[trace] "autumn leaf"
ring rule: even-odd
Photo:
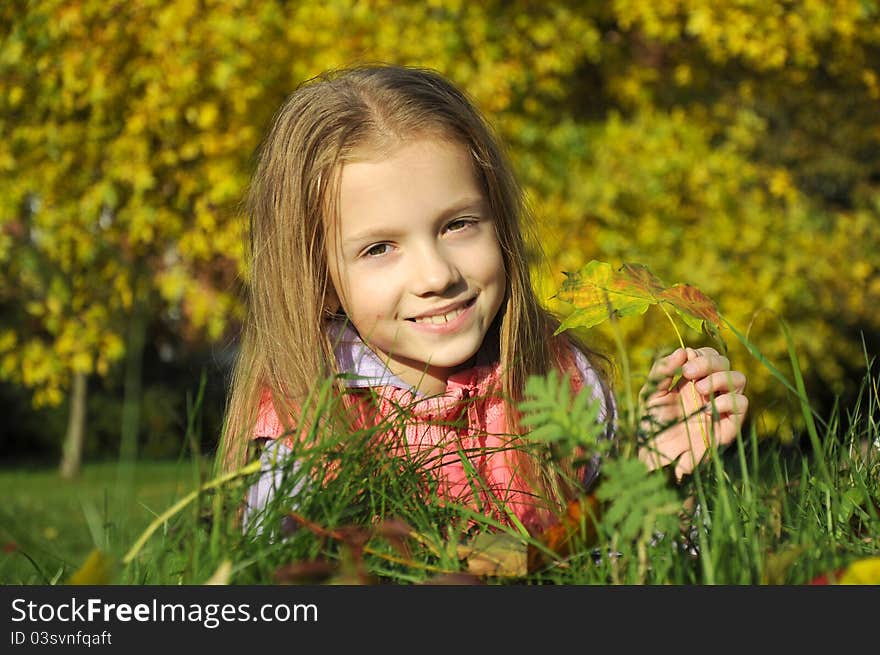
[[[848,566],[840,577],[839,583],[843,585],[880,585],[880,557],[869,557],[855,561]]]
[[[708,323],[716,329],[720,328],[721,320],[714,302],[706,295],[696,287],[688,284],[677,284],[665,290],[660,294],[660,301],[669,303],[688,325],[700,330],[704,323]]]
[[[639,290],[636,285],[627,285],[625,279],[617,276],[609,264],[593,260],[579,271],[574,273],[565,273],[566,278],[557,297],[574,305],[575,309],[562,323],[557,330],[556,334],[573,327],[592,327],[601,323],[612,315],[621,316],[635,315],[644,313],[650,305],[655,303],[653,295]]]
[[[223,560],[216,570],[204,583],[204,585],[228,585],[231,579],[232,567],[232,562],[229,560]]]
[[[789,545],[782,547],[778,552],[771,552],[767,553],[764,565],[764,570],[762,578],[762,584],[769,585],[780,585],[785,584],[787,573],[803,554],[806,549],[803,545]]]
[[[275,572],[276,581],[289,582],[310,578],[325,579],[325,584],[376,584],[378,579],[367,572],[364,556],[367,554],[400,564],[413,565],[410,559],[411,551],[406,539],[412,539],[431,548],[424,538],[403,520],[395,517],[385,519],[370,527],[350,524],[332,528],[324,527],[295,512],[291,512],[286,515],[291,522],[308,530],[319,537],[334,539],[340,543],[340,559],[338,564],[331,564],[321,561],[290,564],[279,569]],[[389,554],[379,549],[370,547],[369,543],[374,537],[383,538],[400,556]]]
[[[324,559],[309,561],[297,561],[279,567],[273,574],[274,581],[278,584],[321,584],[330,578],[338,571],[338,564]]]
[[[480,576],[471,573],[457,572],[439,574],[418,584],[429,585],[448,585],[452,586],[477,585],[485,584]]]
[[[470,574],[481,576],[521,577],[527,574],[527,546],[521,539],[506,533],[480,533],[469,544],[460,544],[457,549],[459,559],[465,559]]]
[[[668,287],[644,265],[635,263],[625,263],[615,272],[608,263],[592,260],[579,271],[567,274],[557,298],[575,306],[574,310],[562,323],[555,333],[574,327],[592,327],[613,316],[619,317],[642,314],[652,305],[665,304],[678,313],[687,324],[697,330],[703,329],[703,324],[708,323],[716,331],[720,328],[721,320],[714,302],[694,285],[678,284]]]
[[[114,575],[116,564],[114,559],[99,549],[93,549],[81,567],[71,575],[66,584],[75,585],[105,585],[110,584]]]
[[[413,528],[404,521],[398,518],[392,518],[388,519],[384,519],[375,526],[374,531],[375,535],[385,538],[394,549],[403,557],[408,558],[412,556],[411,550],[406,540],[410,538],[417,538],[418,536]]]
[[[548,549],[556,554],[559,560],[571,554],[573,546],[582,547],[594,544],[598,535],[597,524],[600,514],[600,504],[595,494],[573,499],[567,504],[566,512],[557,523],[550,526],[538,535],[538,540]],[[551,559],[547,553],[533,544],[529,544],[527,554],[527,566],[529,573],[538,570],[551,563]]]
[[[826,585],[830,584],[851,585],[880,585],[880,557],[868,557],[851,562],[848,566],[823,573],[810,580],[808,584],[813,585]]]

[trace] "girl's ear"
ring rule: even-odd
[[[332,316],[340,314],[342,311],[341,303],[333,285],[329,283],[325,292],[324,305],[323,309],[324,313]]]

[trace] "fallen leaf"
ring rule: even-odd
[[[484,584],[483,580],[478,576],[471,573],[459,572],[451,572],[437,575],[418,584],[425,585],[480,585]]]
[[[764,571],[762,583],[768,585],[785,585],[786,573],[806,549],[804,545],[787,545],[777,552],[771,552],[767,554],[764,566]]]
[[[595,494],[576,498],[567,503],[565,515],[556,523],[550,526],[538,535],[538,540],[548,549],[556,554],[556,559],[561,559],[571,554],[573,545],[579,548],[587,547],[595,543],[597,536],[597,524],[600,514],[600,504]],[[527,551],[528,572],[533,572],[550,564],[553,560],[548,553],[535,545],[529,544]]]
[[[393,518],[383,520],[376,525],[373,532],[378,536],[385,538],[393,548],[405,558],[411,558],[411,552],[408,544],[406,540],[414,536],[415,532],[411,526],[401,519]]]
[[[822,574],[810,580],[808,584],[811,585],[823,585],[838,584],[840,577],[843,573],[843,569],[838,569],[838,570]]]
[[[326,580],[336,573],[338,566],[337,564],[324,560],[307,561],[295,562],[282,566],[275,571],[273,576],[276,583],[281,584],[297,584],[318,583]]]
[[[228,585],[230,579],[232,568],[232,562],[229,560],[224,560],[218,567],[216,571],[205,581],[204,585]]]
[[[467,560],[468,572],[474,575],[482,576],[518,577],[527,575],[527,551],[526,544],[515,536],[505,533],[479,533],[469,544],[459,544],[457,548],[458,558]]]
[[[880,557],[869,557],[851,563],[844,571],[839,579],[839,584],[846,585],[880,585]]]
[[[67,584],[73,585],[110,585],[115,571],[116,565],[115,560],[99,549],[93,549],[82,566],[69,577]]]

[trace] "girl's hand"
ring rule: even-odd
[[[694,470],[712,444],[723,446],[734,440],[743,422],[748,406],[748,399],[743,393],[747,381],[743,373],[730,370],[729,360],[709,346],[698,350],[679,348],[671,354],[654,362],[646,382],[639,393],[641,428],[648,436],[648,441],[639,449],[639,458],[652,470],[675,462],[674,472],[677,481]],[[673,385],[673,376],[681,369],[681,378]]]

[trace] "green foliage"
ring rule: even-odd
[[[681,507],[681,502],[674,490],[669,488],[667,479],[662,472],[650,472],[642,462],[635,458],[610,461],[603,466],[603,481],[597,491],[598,497],[609,504],[603,516],[603,525],[609,535],[618,535],[620,543],[649,538],[656,532],[669,534],[677,528],[677,515]]]
[[[859,365],[859,341],[848,336],[860,328],[870,331],[877,324],[871,313],[847,309],[875,292],[871,281],[859,282],[852,277],[862,266],[843,263],[840,247],[856,262],[875,261],[874,250],[844,239],[842,234],[858,225],[850,216],[833,219],[791,186],[789,174],[749,160],[748,152],[734,141],[723,140],[713,129],[679,110],[669,114],[653,111],[626,120],[613,116],[598,132],[571,125],[556,128],[573,132],[554,150],[560,163],[549,188],[534,191],[535,196],[550,194],[552,221],[543,222],[541,239],[556,266],[542,278],[546,296],[550,296],[565,283],[559,271],[577,271],[592,259],[613,262],[640,261],[664,278],[685,281],[717,300],[725,316],[759,346],[770,360],[784,366],[788,358],[786,339],[773,317],[786,317],[807,379],[836,393],[855,392],[842,375],[846,367]],[[761,434],[790,431],[801,415],[797,404],[786,401],[765,368],[754,364],[743,346],[733,342],[729,357],[748,376],[752,411],[762,417]],[[662,317],[647,317],[646,322],[615,324],[632,358],[632,370],[647,370],[660,345],[676,339]],[[553,307],[567,317],[575,308],[557,299]],[[581,156],[572,144],[576,139],[590,148]],[[609,325],[598,331],[607,343]],[[693,334],[684,338],[690,343],[703,337]],[[834,303],[844,311],[830,310]]]
[[[803,584],[817,576],[880,556],[880,435],[878,431],[877,372],[866,374],[860,400],[842,417],[832,416],[821,442],[831,481],[818,476],[817,455],[773,442],[759,442],[754,431],[725,451],[722,476],[711,466],[700,467],[697,478],[673,487],[661,472],[649,473],[636,459],[605,459],[597,492],[604,509],[598,514],[598,542],[573,541],[569,555],[521,575],[475,577],[457,553],[474,534],[493,532],[505,536],[508,548],[522,536],[457,507],[440,505],[433,493],[425,493],[419,468],[366,454],[369,434],[347,435],[342,449],[338,441],[314,452],[294,455],[307,465],[330,461],[339,473],[325,484],[309,485],[292,506],[285,493],[302,477],[286,475],[281,492],[265,513],[265,532],[243,531],[237,520],[239,504],[254,474],[232,477],[222,484],[210,484],[190,462],[159,465],[139,462],[136,503],[129,509],[114,492],[114,467],[87,467],[82,481],[71,487],[58,486],[50,473],[0,471],[0,486],[13,503],[2,511],[8,520],[0,521],[0,581],[35,585],[63,583],[98,549],[114,564],[112,583],[153,584],[202,584],[229,561],[229,584],[316,583],[379,583],[412,584],[444,580],[505,584]],[[137,553],[132,549],[149,520],[162,516]],[[698,512],[688,501],[698,498]]]
[[[548,301],[563,314],[568,308],[549,298],[560,285],[561,271],[576,271],[591,260],[644,262],[662,277],[697,285],[778,365],[787,363],[787,343],[773,316],[788,320],[808,389],[853,395],[860,365],[859,331],[870,337],[880,329],[880,248],[876,248],[880,189],[880,82],[877,61],[880,32],[878,3],[853,0],[758,3],[702,0],[524,3],[435,0],[425,3],[337,0],[326,2],[46,0],[4,3],[0,15],[0,376],[35,391],[36,402],[58,404],[74,371],[103,376],[124,356],[126,320],[138,298],[149,307],[150,317],[186,341],[218,340],[241,316],[235,286],[244,271],[240,204],[256,146],[274,110],[297,84],[327,68],[374,60],[430,66],[446,74],[472,96],[501,134],[525,184],[550,264],[536,273]],[[742,366],[748,375],[752,411],[761,417],[761,434],[786,433],[800,417],[798,405],[781,400],[774,379],[761,367]],[[638,371],[670,337],[660,320],[623,328],[623,337]],[[730,358],[748,362],[746,349],[735,346]]]
[[[554,369],[545,376],[530,376],[526,383],[523,400],[519,405],[522,425],[529,428],[529,440],[549,444],[554,455],[559,458],[565,458],[579,450],[593,454],[608,445],[599,440],[605,432],[605,427],[599,418],[602,402],[592,396],[590,388],[582,388],[573,396],[568,375],[560,376]]]

